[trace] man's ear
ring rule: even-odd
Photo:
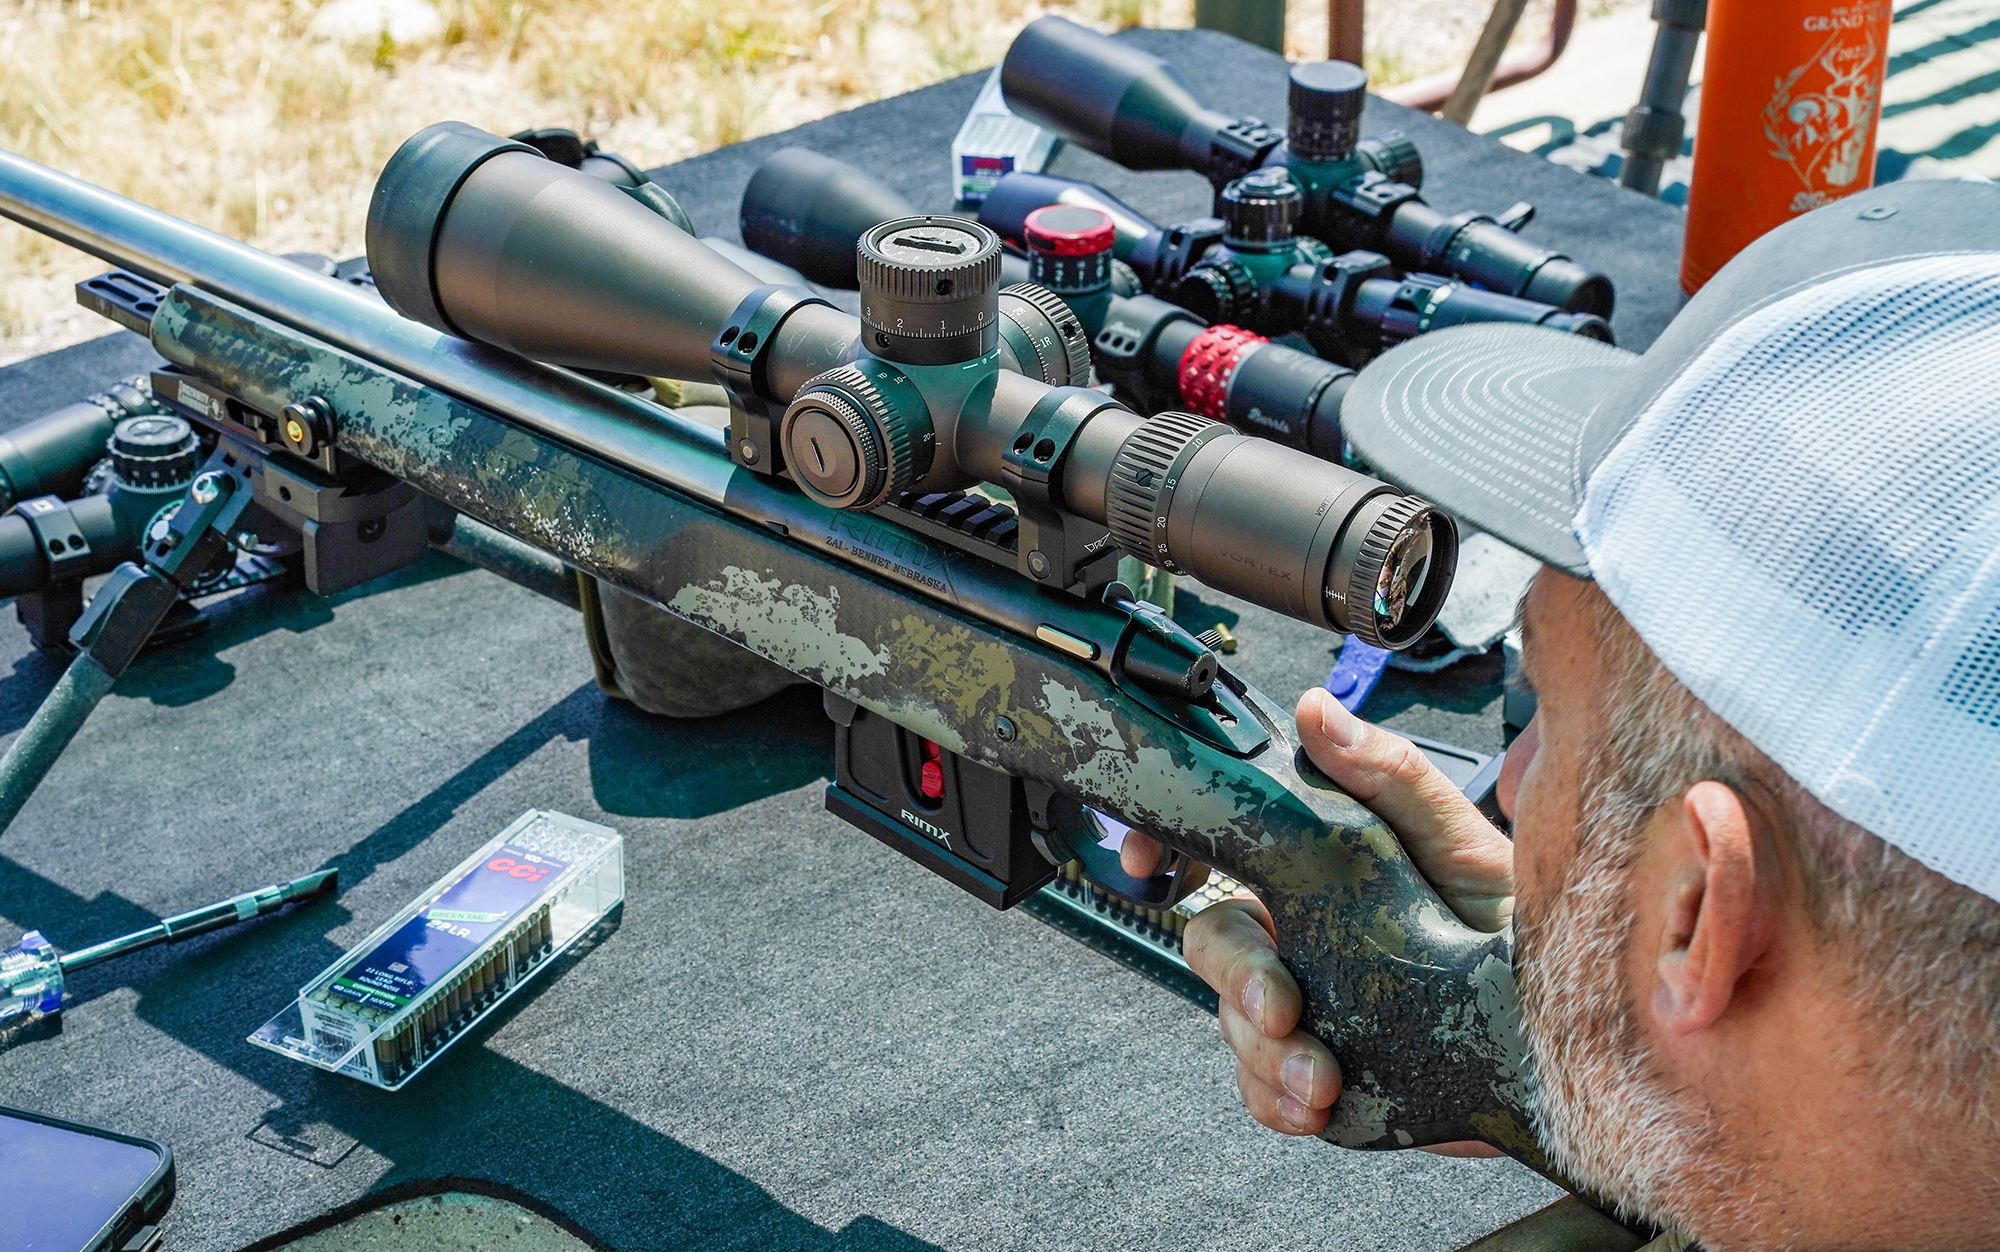
[[[1721,782],[1704,781],[1688,789],[1668,818],[1666,894],[1659,938],[1654,1010],[1662,1030],[1682,1035],[1710,1028],[1727,1013],[1744,977],[1765,953],[1774,932],[1772,865],[1759,866],[1753,820],[1739,793]]]

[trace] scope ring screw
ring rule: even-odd
[[[1028,555],[1028,563],[1031,573],[1039,579],[1048,576],[1051,566],[1048,558],[1041,550],[1032,550]]]
[[[192,484],[190,490],[191,497],[196,504],[205,506],[212,503],[220,497],[222,491],[221,476],[213,471],[199,475]]]
[[[997,737],[1003,741],[1010,742],[1016,738],[1017,731],[1014,723],[1007,717],[1003,715],[996,718],[994,725],[994,730]]]

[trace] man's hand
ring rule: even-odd
[[[1365,804],[1396,831],[1420,870],[1461,918],[1482,930],[1500,930],[1510,918],[1512,905],[1512,845],[1411,742],[1361,721],[1324,691],[1313,688],[1300,698],[1295,716],[1306,754],[1334,783]],[[1218,992],[1221,1033],[1238,1058],[1238,1088],[1256,1121],[1283,1134],[1307,1135],[1323,1130],[1341,1087],[1337,1063],[1322,1043],[1298,1029],[1303,1006],[1299,987],[1279,960],[1269,911],[1255,899],[1235,898],[1207,908],[1188,925],[1183,948],[1190,967]],[[1163,849],[1136,831],[1125,839],[1121,855],[1125,872],[1147,877],[1157,868]],[[1485,1145],[1450,1145],[1443,1150],[1457,1154],[1493,1154]]]

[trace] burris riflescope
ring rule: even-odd
[[[1340,251],[1363,249],[1384,253],[1404,269],[1445,273],[1483,288],[1609,318],[1614,296],[1609,278],[1516,235],[1533,211],[1518,205],[1500,218],[1474,212],[1446,215],[1426,204],[1409,174],[1414,155],[1400,135],[1370,144],[1358,138],[1367,77],[1359,68],[1342,62],[1315,62],[1292,67],[1288,135],[1282,136],[1255,118],[1235,119],[1203,105],[1177,69],[1163,60],[1057,16],[1032,21],[1016,38],[1002,62],[1002,84],[1008,106],[1017,114],[1133,170],[1188,168],[1208,176],[1218,190],[1254,169],[1275,164],[1290,171],[1304,198],[1297,228]]]
[[[393,156],[377,184],[367,227],[368,252],[381,295],[405,317],[550,364],[677,379],[712,374],[732,395],[731,455],[743,468],[787,476],[805,494],[830,508],[916,514],[923,500],[985,482],[1007,488],[1020,508],[1009,559],[1024,576],[1054,591],[1104,587],[1120,551],[1303,620],[1398,647],[1418,639],[1441,607],[1456,557],[1456,530],[1446,514],[1381,482],[1190,413],[1140,417],[1093,389],[1065,385],[1088,360],[1074,317],[1055,295],[1031,286],[1011,291],[1018,341],[1005,334],[997,235],[965,219],[911,216],[865,231],[856,251],[863,316],[858,320],[796,288],[760,284],[621,189],[545,159],[532,149],[455,122],[420,131]],[[992,557],[987,536],[966,550]]]

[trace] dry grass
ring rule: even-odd
[[[449,116],[503,132],[529,126],[572,126],[645,165],[656,165],[958,74],[994,61],[1023,21],[1052,10],[1101,27],[1190,24],[1193,0],[467,0],[435,0],[443,29],[426,41],[402,47],[386,35],[347,44],[313,36],[314,0],[0,0],[0,146],[272,251],[358,252],[371,179],[398,143],[423,125]],[[21,228],[0,223],[0,363],[103,332],[103,324],[73,308],[68,287],[101,266]],[[1469,46],[1487,6],[1484,0],[1400,0],[1371,14],[1371,69],[1391,81],[1445,65]],[[1288,38],[1293,56],[1324,55],[1325,3],[1293,3]]]

